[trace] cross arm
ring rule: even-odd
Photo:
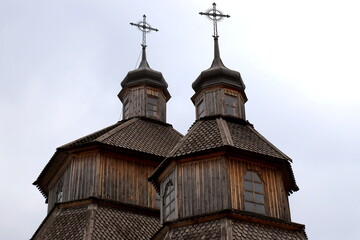
[[[215,13],[205,13],[201,12],[198,14],[203,15],[217,17],[225,17],[229,18],[230,16],[231,15],[227,15]]]
[[[131,25],[136,26],[143,29],[147,30],[160,31],[158,29],[150,27],[150,26],[143,24],[139,23],[141,24],[130,23]]]

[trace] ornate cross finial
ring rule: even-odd
[[[198,13],[201,15],[205,15],[209,17],[213,22],[214,34],[213,36],[216,40],[219,37],[217,29],[217,21],[219,21],[223,18],[225,17],[227,18],[231,17],[228,15],[222,14],[222,12],[216,9],[216,3],[213,3],[213,8],[208,10],[208,11],[204,13],[202,12]]]
[[[151,31],[159,31],[158,29],[154,28],[151,27],[146,21],[146,15],[143,15],[143,21],[141,21],[137,23],[130,23],[131,25],[136,26],[140,29],[139,30],[143,32],[142,40],[142,44],[141,45],[145,48],[147,46],[146,43],[146,33],[150,32]]]

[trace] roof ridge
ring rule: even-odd
[[[120,124],[121,126],[122,121],[120,121],[116,123],[104,128],[94,132],[86,135],[70,142],[60,146],[56,149],[66,148],[69,147],[73,144],[85,139],[94,135],[99,134],[102,132],[106,132],[108,128],[109,129],[115,128]],[[102,133],[101,135],[103,135]],[[94,139],[96,139],[95,137]]]
[[[279,149],[263,136],[258,132],[250,125],[244,125],[253,132],[267,144],[275,150],[286,159],[290,161],[291,163],[292,161],[293,160],[289,157]]]
[[[216,121],[220,131],[220,135],[224,145],[234,146],[234,143],[229,129],[227,123],[224,119],[220,117],[221,118],[217,118]]]
[[[130,125],[140,119],[138,118],[133,118],[116,127],[107,132],[106,132],[93,140],[93,141],[100,142],[104,141],[105,140],[120,130]]]
[[[172,151],[169,153],[167,157],[169,157],[173,156],[182,145],[185,140],[188,139],[189,136],[191,136],[191,133],[194,132],[197,127],[201,124],[202,120],[198,120],[200,121],[196,121],[185,135],[185,136],[182,137],[180,141],[176,144]]]

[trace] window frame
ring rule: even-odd
[[[225,115],[236,116],[238,115],[238,97],[236,96],[225,93]],[[230,105],[228,101],[228,100],[231,99],[232,101]]]
[[[244,190],[243,188],[244,210],[247,211],[254,212],[260,214],[266,215],[265,192],[265,185],[259,173],[255,171],[249,170],[247,170],[244,176],[243,183]],[[248,174],[250,174],[250,178],[249,179]]]
[[[157,191],[156,193],[155,200],[155,208],[158,208],[158,210],[161,206],[161,200],[160,195]]]
[[[158,96],[150,95],[148,94],[146,98],[146,116],[152,118],[158,118],[159,116],[159,98]],[[155,102],[152,102],[153,101]]]
[[[164,221],[167,221],[175,219],[175,211],[176,207],[175,206],[176,202],[175,193],[175,186],[172,180],[170,179],[167,183],[164,190],[163,198],[163,217]]]
[[[64,193],[63,192],[63,185],[62,181],[60,181],[57,186],[56,197],[56,201],[54,202],[63,202]]]

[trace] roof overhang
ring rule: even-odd
[[[169,172],[177,163],[181,163],[193,161],[197,161],[217,156],[221,156],[230,157],[236,159],[254,162],[255,161],[260,164],[269,165],[269,164],[274,165],[282,169],[282,173],[285,178],[285,185],[286,191],[290,194],[299,190],[289,161],[282,159],[270,156],[239,149],[235,147],[231,146],[221,146],[223,147],[214,148],[192,153],[180,156],[165,158],[163,162],[156,168],[152,174],[148,179],[153,185],[158,192],[160,191],[160,183],[162,179],[164,172]]]

